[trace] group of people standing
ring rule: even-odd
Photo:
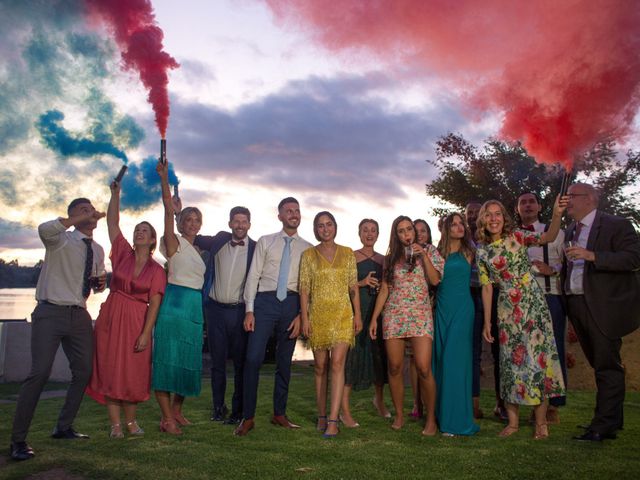
[[[136,405],[148,399],[153,389],[161,411],[160,431],[179,436],[189,421],[183,414],[184,399],[200,394],[203,327],[211,354],[212,420],[234,425],[234,435],[245,436],[254,428],[259,376],[269,339],[274,336],[276,364],[271,423],[290,429],[300,428],[286,416],[292,357],[298,335],[305,335],[313,352],[318,430],[327,438],[337,436],[340,426],[358,428],[349,405],[351,391],[375,385],[374,406],[381,417],[391,418],[384,402],[384,386],[388,381],[395,413],[391,426],[396,431],[404,426],[404,368],[406,347],[410,345],[416,376],[415,397],[426,415],[422,435],[472,435],[478,431],[479,361],[480,336],[496,347],[497,413],[505,405],[507,425],[499,434],[506,438],[519,430],[518,405],[534,406],[534,439],[548,437],[548,400],[563,404],[566,386],[564,355],[565,304],[587,358],[595,370],[598,393],[594,416],[580,440],[612,439],[621,427],[625,377],[620,360],[621,337],[635,329],[640,321],[640,300],[637,270],[640,266],[640,241],[629,221],[597,211],[597,191],[587,184],[572,184],[566,197],[557,198],[549,228],[539,225],[540,200],[532,193],[521,194],[517,206],[522,225],[516,225],[503,205],[494,199],[477,206],[477,217],[455,213],[444,218],[438,248],[424,239],[422,223],[401,215],[393,221],[386,256],[374,251],[380,228],[375,219],[363,219],[358,228],[363,247],[355,251],[336,243],[337,221],[329,211],[318,212],[312,224],[317,246],[297,235],[301,217],[299,202],[291,196],[278,203],[278,217],[283,229],[254,241],[248,236],[252,215],[244,206],[230,209],[229,232],[201,236],[202,215],[196,207],[182,207],[179,197],[171,197],[166,164],[158,162],[164,209],[164,230],[160,240],[148,222],[136,225],[131,245],[119,229],[119,185],[113,182],[107,216],[113,272],[110,291],[93,328],[85,304],[92,287],[97,291],[105,289],[104,250],[90,237],[103,215],[85,198],[70,203],[67,216],[42,224],[38,229],[47,252],[36,292],[38,304],[32,316],[32,369],[20,392],[12,432],[11,457],[22,461],[35,455],[25,440],[33,414],[60,342],[69,360],[73,378],[53,438],[88,438],[71,427],[84,392],[107,406],[111,439],[145,434],[136,419]],[[226,359],[233,360],[234,376],[231,410],[226,406]],[[573,243],[562,248],[561,216],[566,208],[573,221],[565,234]],[[157,242],[167,261],[167,271],[152,258]]]

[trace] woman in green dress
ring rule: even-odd
[[[455,213],[446,217],[443,223],[442,234],[438,248],[445,261],[443,274],[438,286],[435,312],[435,328],[433,354],[433,370],[436,383],[436,415],[440,431],[446,436],[475,434],[480,428],[474,422],[472,396],[472,343],[474,319],[474,305],[468,285],[471,273],[471,265],[474,260],[475,250],[470,233],[461,214]]]
[[[553,217],[547,232],[537,233],[516,229],[513,221],[502,204],[496,200],[487,201],[480,210],[477,222],[477,235],[480,245],[477,251],[477,261],[482,292],[484,320],[483,337],[490,343],[495,342],[491,332],[491,314],[493,283],[499,284],[500,288],[497,304],[500,354],[500,392],[507,408],[508,424],[498,435],[506,438],[519,430],[519,405],[530,405],[534,407],[535,417],[534,439],[548,438],[546,419],[547,398],[564,395],[565,389],[549,311],[543,292],[534,278],[527,252],[528,247],[552,242],[559,232],[561,217],[567,203],[567,197],[557,198],[554,206]]]
[[[352,390],[360,391],[368,388],[373,384],[375,388],[373,403],[379,415],[389,419],[391,415],[384,402],[384,385],[387,381],[387,361],[383,338],[379,338],[375,341],[371,340],[368,333],[369,326],[379,288],[384,260],[384,256],[374,251],[374,247],[379,235],[379,226],[377,221],[372,219],[364,219],[359,224],[358,231],[363,247],[355,252],[357,267],[361,314],[364,329],[355,337],[355,346],[348,352],[345,369],[345,386],[343,394],[341,409],[341,418],[346,427],[356,427],[360,425],[353,419],[350,408],[350,395]]]

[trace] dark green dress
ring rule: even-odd
[[[382,335],[378,335],[378,340],[372,341],[369,335],[369,328],[377,296],[370,291],[369,287],[360,287],[359,291],[363,329],[355,338],[355,346],[348,353],[345,368],[345,383],[352,386],[353,390],[362,390],[370,387],[372,383],[377,384],[383,384],[387,382],[387,362]],[[358,281],[363,279],[372,271],[376,271],[375,275],[378,279],[382,279],[382,266],[370,258],[357,263]],[[378,320],[378,332],[382,332],[381,316]]]

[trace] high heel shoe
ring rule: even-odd
[[[339,415],[339,420],[345,427],[350,428],[356,428],[360,427],[360,424],[354,420],[353,423],[350,424],[346,423],[344,417],[341,415]]]
[[[323,432],[326,430],[327,426],[327,417],[328,416],[324,415],[322,416],[318,416],[317,419],[317,423],[316,428],[319,432]]]
[[[137,436],[143,436],[145,432],[142,428],[138,425],[137,420],[134,420],[130,422],[127,422],[127,426],[128,432],[130,435]]]
[[[121,424],[117,423],[118,424],[112,424],[111,427],[109,437],[111,439],[120,439],[124,438],[124,435],[121,428]]]
[[[172,435],[182,435],[183,432],[180,429],[176,424],[175,420],[165,421],[163,418],[160,423],[160,431],[164,433],[168,433]]]
[[[323,435],[323,438],[328,439],[335,437],[336,437],[339,432],[339,428],[338,428],[336,433],[330,434],[325,432]],[[327,424],[331,424],[332,423],[337,425],[338,424],[338,420],[336,419],[328,419],[327,422]]]
[[[192,424],[192,422],[185,418],[181,412],[174,412],[174,418],[177,424],[181,426],[193,425]]]
[[[372,400],[372,402],[378,413],[381,417],[389,419],[391,418],[391,414],[383,403],[382,406],[379,406],[376,397],[374,396]]]

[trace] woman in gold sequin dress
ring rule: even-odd
[[[314,234],[320,243],[316,246],[308,249],[302,255],[300,269],[300,297],[303,334],[308,337],[315,358],[315,384],[318,413],[318,430],[323,431],[326,438],[338,434],[338,418],[344,386],[344,369],[347,352],[354,343],[354,337],[362,328],[355,256],[351,249],[334,243],[338,227],[332,213],[324,211],[317,214],[314,220]],[[331,389],[330,412],[328,418],[326,412],[328,372],[331,368]]]

